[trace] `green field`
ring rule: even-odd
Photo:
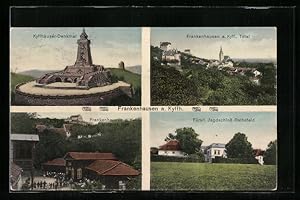
[[[109,69],[111,72],[112,76],[118,77],[117,78],[118,80],[127,82],[127,83],[131,84],[134,89],[135,93],[132,99],[124,95],[113,100],[110,105],[112,106],[121,105],[132,106],[136,106],[141,105],[141,75],[130,72],[131,71],[124,70],[117,68],[109,68]]]
[[[118,79],[126,82],[131,84],[135,89],[141,88],[141,75],[130,72],[131,71],[124,70],[117,68],[109,68],[109,69],[114,76],[118,77]]]
[[[11,74],[11,90],[14,91],[16,85],[20,83],[28,82],[29,81],[34,80],[34,78],[30,76],[20,74],[12,73]]]
[[[151,162],[151,189],[156,190],[271,190],[276,188],[276,165],[266,165],[262,166],[257,164],[222,164],[200,163],[189,163],[167,162]]]
[[[15,102],[15,89],[16,85],[22,83],[27,82],[33,80],[34,80],[34,78],[30,76],[26,75],[19,74],[15,73],[11,73],[11,78],[10,76],[11,84],[11,104],[14,104]]]

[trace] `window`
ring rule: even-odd
[[[82,170],[83,169],[79,168],[77,170],[77,179],[81,179],[82,177]]]

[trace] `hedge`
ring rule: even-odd
[[[216,158],[212,159],[212,163],[232,163],[247,164],[258,164],[258,161],[254,158],[228,158],[218,157],[214,157]]]
[[[198,157],[200,158],[190,157],[181,157],[169,156],[155,155],[151,155],[151,161],[154,162],[204,162],[204,158]]]

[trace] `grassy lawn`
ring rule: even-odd
[[[267,165],[261,166],[257,164],[221,164],[199,163],[189,163],[167,162],[151,162],[151,189],[157,190],[161,190],[165,189],[170,190],[271,190],[276,188],[276,165]]]
[[[11,73],[11,80],[10,78],[11,82],[11,103],[14,104],[15,98],[15,86],[20,83],[28,82],[29,81],[34,80],[34,78],[30,76],[29,76],[15,73]]]
[[[110,72],[111,70],[112,75],[114,75],[120,79],[118,80],[122,80],[128,83],[132,84],[132,85],[135,89],[140,88],[141,88],[141,76],[139,75],[126,70],[124,70],[117,68],[109,68]]]
[[[11,74],[11,90],[14,91],[16,85],[20,83],[27,82],[33,80],[34,80],[34,78],[30,76],[20,74],[12,73]]]
[[[111,70],[112,75],[118,78],[118,80],[124,81],[132,85],[135,91],[135,96],[134,94],[133,98],[130,98],[125,95],[119,97],[111,101],[111,106],[121,105],[128,106],[136,106],[141,105],[141,75],[130,72],[131,71],[124,70],[117,68],[109,68],[110,72]]]

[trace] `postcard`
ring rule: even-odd
[[[106,28],[11,28],[10,59],[11,67],[11,105],[43,106],[90,105],[141,105],[141,28],[125,28]]]
[[[188,112],[176,113],[161,113],[157,112],[150,115],[151,169],[151,190],[165,190],[170,191],[185,190],[208,191],[267,191],[276,190],[277,186],[277,139],[276,116],[276,112],[222,112],[216,113],[212,112],[192,113]]]
[[[276,92],[277,84],[276,80],[277,62],[277,50],[276,27],[179,27],[173,28],[165,27],[161,28],[155,27],[151,29],[151,105],[155,106],[174,105],[180,105],[184,106],[193,105],[276,105]]]

